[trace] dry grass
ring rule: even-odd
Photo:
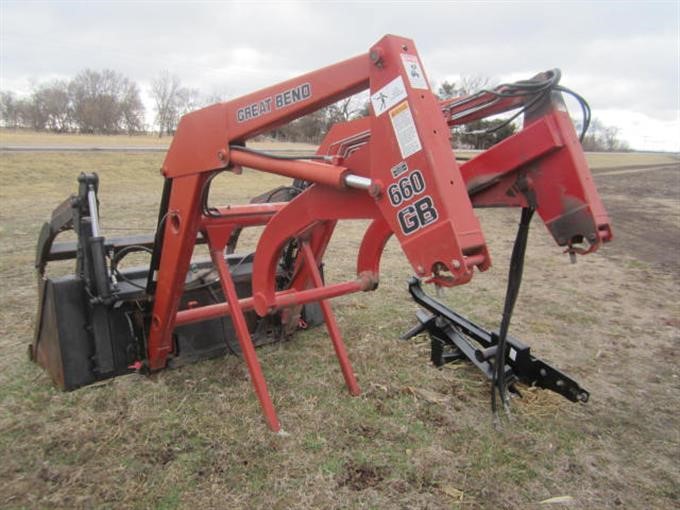
[[[589,153],[587,156],[589,163],[593,169],[608,168],[613,168],[625,166],[650,165],[677,164],[679,160],[678,153]]]
[[[122,147],[168,147],[172,138],[167,136],[160,138],[156,135],[106,135],[39,133],[31,131],[0,128],[0,146],[47,146],[52,147],[67,146]],[[262,140],[251,143],[255,147],[274,149],[275,148],[293,148],[303,150],[315,149],[314,145],[298,143],[292,144]]]
[[[488,385],[468,365],[453,365],[437,371],[428,365],[428,347],[423,338],[404,344],[397,336],[412,324],[415,308],[404,287],[411,270],[395,243],[390,241],[383,260],[381,286],[375,293],[347,296],[333,301],[363,393],[358,399],[348,396],[324,329],[303,332],[287,343],[262,348],[258,352],[287,437],[267,432],[241,360],[231,357],[164,372],[150,378],[132,375],[67,394],[55,391],[40,370],[25,359],[35,313],[35,285],[32,263],[38,229],[53,207],[75,189],[79,171],[99,171],[104,231],[112,236],[122,229],[153,230],[161,187],[159,169],[163,154],[0,154],[0,216],[0,276],[2,283],[0,308],[0,507],[14,508],[539,508],[538,502],[554,496],[572,495],[571,508],[677,508],[679,500],[678,361],[677,355],[680,308],[677,276],[635,257],[634,248],[588,256],[572,267],[537,220],[531,235],[524,286],[512,330],[530,343],[537,354],[579,379],[593,396],[588,405],[574,405],[546,392],[528,390],[514,405],[514,420],[498,433],[492,428],[488,408]],[[516,216],[505,210],[479,211],[495,265],[488,274],[476,276],[471,285],[448,291],[445,301],[491,327],[498,323]],[[342,224],[328,251],[327,277],[337,282],[353,273],[353,257],[365,223]],[[242,177],[226,176],[216,185],[221,202],[242,201],[282,181],[274,177],[247,171]],[[626,194],[636,187],[630,175],[611,193]]]
[[[36,133],[31,131],[21,130],[0,129],[0,145],[7,145],[32,146],[36,145],[53,146],[76,145],[109,146],[159,146],[164,147],[169,144],[170,138],[166,137],[161,138],[153,135],[92,135],[70,134],[44,133]]]

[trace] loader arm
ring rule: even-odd
[[[553,75],[559,76],[558,71],[548,71],[514,85],[505,85],[491,91],[483,91],[477,94],[440,101],[441,112],[449,128],[525,107],[523,128],[519,132],[459,165],[473,207],[534,207],[559,246],[566,246],[568,251],[581,254],[593,252],[603,243],[612,240],[610,221],[596,189],[576,131],[568,114],[558,84],[537,94],[517,87],[544,81]],[[319,153],[335,157],[344,164],[361,168],[369,165],[367,158],[371,151],[372,133],[368,117],[334,125],[320,146]],[[578,246],[585,241],[586,248]],[[516,95],[508,96],[513,89]]]
[[[254,263],[253,296],[256,313],[264,315],[281,306],[274,289],[273,278],[282,243],[301,235],[316,223],[308,213],[310,204],[335,203],[337,192],[346,196],[324,221],[334,221],[353,217],[359,203],[366,202],[365,217],[385,221],[401,244],[416,273],[422,277],[449,271],[453,277],[446,284],[463,284],[471,278],[473,268],[487,269],[490,261],[479,223],[473,212],[458,166],[449,148],[447,129],[437,99],[431,92],[424,76],[415,83],[407,72],[406,62],[417,62],[422,75],[416,48],[411,40],[387,35],[366,54],[316,71],[232,101],[208,107],[183,117],[163,165],[163,176],[171,180],[166,210],[161,211],[162,242],[155,248],[159,252],[154,304],[149,339],[149,369],[163,368],[172,349],[171,337],[182,292],[183,275],[188,267],[197,233],[203,231],[218,242],[227,235],[227,229],[239,224],[239,215],[226,213],[218,225],[213,217],[204,213],[204,203],[211,175],[219,171],[244,166],[316,183],[279,212],[288,218],[285,222],[277,221],[265,229],[258,245]],[[377,110],[370,118],[373,145],[377,147],[368,167],[353,168],[328,157],[327,162],[278,160],[244,150],[242,146],[247,139],[366,88],[370,89]],[[408,165],[417,189],[406,197],[384,192],[397,178],[395,167]],[[364,275],[348,288],[363,290],[377,286],[378,274]],[[227,227],[226,215],[232,218],[231,227]],[[325,297],[323,287],[316,297]]]

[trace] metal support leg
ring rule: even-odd
[[[343,375],[347,386],[350,393],[355,396],[360,394],[360,390],[353,372],[351,364],[347,354],[346,349],[339,330],[335,316],[327,300],[321,300],[320,305],[322,310],[329,335],[331,338],[336,355],[340,364]],[[311,275],[314,286],[318,288],[323,287],[323,281],[313,252],[308,242],[304,241],[302,245],[305,263],[309,273]]]
[[[279,432],[281,428],[278,418],[270,397],[265,379],[262,372],[251,338],[243,312],[239,305],[239,301],[231,275],[226,265],[223,254],[223,250],[212,248],[211,255],[214,265],[218,270],[223,291],[230,308],[230,314],[240,346],[250,374],[253,385],[269,427],[273,432]]]

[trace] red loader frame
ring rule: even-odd
[[[452,286],[469,282],[476,266],[482,272],[490,267],[490,258],[473,206],[534,206],[559,244],[573,251],[577,242],[588,240],[591,252],[611,237],[608,219],[596,192],[577,137],[559,94],[555,92],[525,115],[525,129],[459,167],[450,145],[450,126],[522,106],[522,98],[477,97],[440,102],[431,91],[412,40],[386,35],[365,54],[225,103],[218,104],[183,116],[161,171],[167,180],[159,224],[160,238],[156,244],[156,272],[150,276],[155,295],[148,342],[148,369],[163,369],[173,351],[172,335],[175,326],[230,315],[256,392],[271,430],[281,429],[244,318],[244,311],[255,310],[260,316],[285,308],[293,315],[303,303],[320,302],[327,327],[349,391],[356,396],[359,390],[328,298],[377,288],[381,253],[390,235],[395,235],[417,275],[439,285]],[[317,152],[321,160],[280,160],[245,149],[246,140],[327,105],[369,88],[372,108],[369,117],[333,126]],[[312,182],[311,186],[289,203],[256,204],[209,208],[205,207],[211,178],[226,169],[237,173],[241,166]],[[341,283],[324,285],[319,267],[337,221],[344,219],[371,219],[357,256],[357,278]],[[226,299],[224,303],[179,310],[185,277],[199,232],[206,239]],[[265,224],[253,262],[252,297],[239,300],[223,253],[236,228]],[[295,273],[288,289],[275,291],[276,268],[282,248],[293,238],[300,248]]]

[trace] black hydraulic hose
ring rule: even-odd
[[[507,343],[507,336],[512,315],[521,285],[530,222],[535,210],[531,207],[522,209],[521,218],[511,256],[507,288],[495,359],[492,381],[492,396],[491,403],[494,416],[497,417],[496,390],[500,397],[506,411],[508,410],[505,374],[505,367]]]
[[[156,283],[154,279],[155,273],[159,268],[164,234],[164,223],[168,213],[169,204],[172,187],[172,179],[165,178],[159,209],[158,220],[154,240],[153,251],[149,267],[146,286],[146,294],[151,295],[155,294]]]

